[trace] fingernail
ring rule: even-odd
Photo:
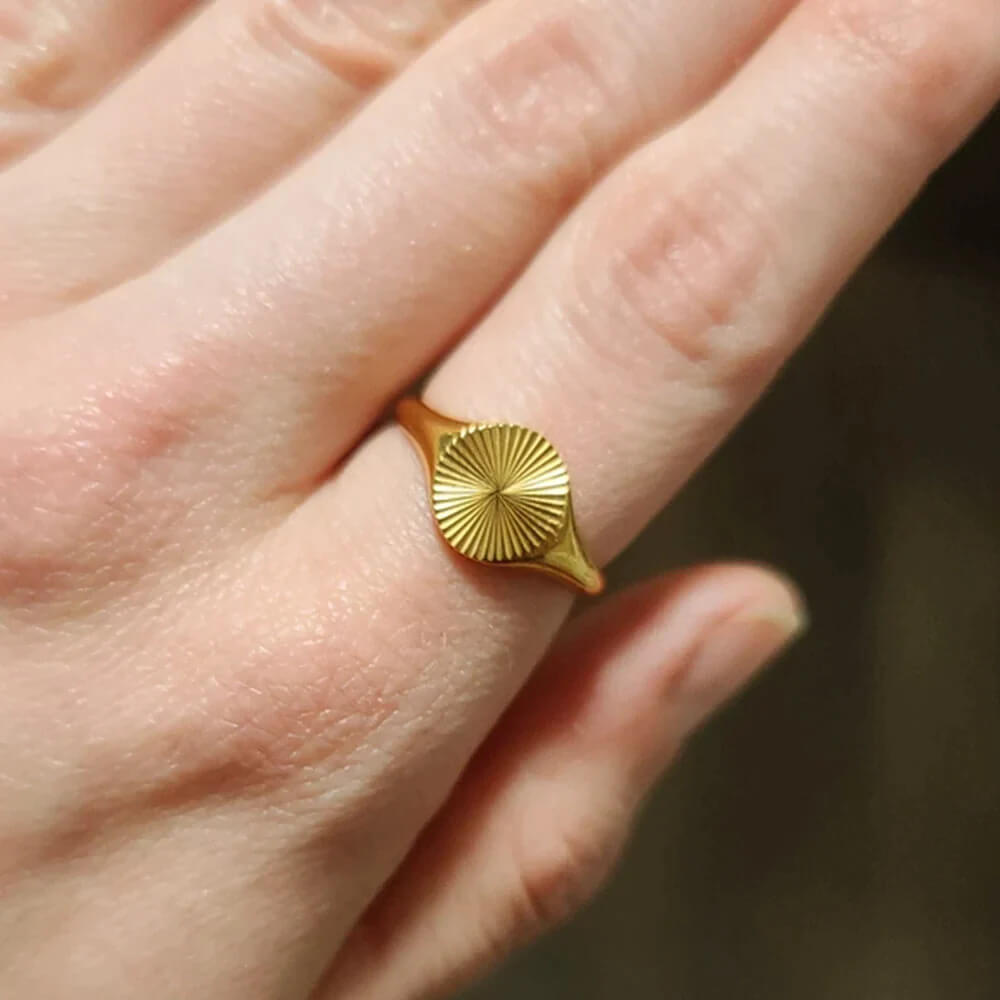
[[[808,624],[807,615],[801,602],[790,595],[787,603],[752,606],[742,609],[720,623],[708,633],[694,654],[684,677],[684,693],[696,718],[691,721],[695,724],[740,689],[751,676],[774,658],[805,631]]]

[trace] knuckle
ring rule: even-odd
[[[299,686],[290,661],[296,655],[299,668],[306,661],[302,645],[287,655],[256,655],[243,637],[219,628],[211,639],[181,635],[165,658],[152,665],[130,663],[127,674],[140,670],[147,684],[108,670],[103,702],[116,708],[97,717],[83,696],[60,716],[62,774],[44,764],[41,776],[53,790],[61,841],[78,846],[97,834],[150,812],[185,813],[215,801],[261,804],[301,818],[304,834],[314,825],[308,822],[322,810],[321,822],[335,814],[349,827],[359,814],[359,798],[333,782],[350,768],[352,711],[328,678],[322,690],[314,672]],[[328,659],[320,660],[333,677],[344,677]],[[274,681],[266,668],[284,669],[283,682]],[[230,662],[245,658],[252,660],[234,671]],[[314,773],[322,760],[322,782]],[[320,795],[334,788],[339,795]]]
[[[0,593],[16,596],[29,606],[43,605],[72,591],[96,592],[141,575],[170,537],[170,528],[185,517],[189,506],[181,495],[165,487],[158,463],[169,455],[182,430],[148,398],[104,386],[66,408],[57,407],[0,428]]]
[[[985,78],[995,81],[1000,70],[1000,14],[993,0],[840,0],[820,8],[828,31],[863,68],[874,73],[879,81],[873,91],[889,116],[889,128],[896,124],[906,133],[926,142],[932,149],[947,148],[957,137],[954,132],[963,125],[961,110]]]
[[[282,648],[282,629],[273,629],[278,636],[268,635],[266,649],[247,649],[238,669],[230,669],[206,701],[212,718],[194,720],[193,738],[202,740],[202,726],[207,724],[215,735],[209,744],[199,743],[210,754],[208,771],[224,770],[242,792],[284,790],[285,796],[306,801],[329,788],[331,783],[358,755],[360,748],[373,744],[382,725],[393,713],[396,701],[392,670],[377,657],[366,659],[339,637],[329,614],[323,624],[298,622],[290,631],[311,630],[309,637],[296,634],[286,637]]]
[[[349,699],[353,693],[346,656],[331,648],[282,633],[261,635],[249,625],[225,621],[233,612],[202,594],[194,602],[202,611],[183,610],[173,624],[174,639],[167,655],[156,663],[156,683],[136,684],[134,677],[108,678],[122,693],[119,710],[106,722],[90,720],[91,733],[74,760],[74,772],[97,776],[103,787],[89,792],[109,816],[124,816],[149,807],[182,811],[219,796],[228,801],[265,801],[270,805],[306,811],[306,804],[322,790],[328,791],[340,765],[346,769],[363,736],[355,722],[364,706]],[[214,630],[208,636],[201,615],[211,610]],[[320,790],[319,772],[327,781]]]
[[[85,54],[75,42],[75,24],[62,5],[23,3],[15,3],[12,9],[0,13],[0,38],[7,50],[0,62],[0,90],[4,103],[16,110],[29,109],[43,113],[72,108],[82,100],[85,87],[86,65]]]
[[[429,41],[437,19],[431,11],[422,18],[405,18],[398,15],[397,6],[390,3],[344,2],[340,0],[258,0],[249,16],[248,25],[251,36],[267,50],[303,57],[318,66],[332,79],[360,90],[372,89],[396,72],[408,59],[411,54]]]
[[[128,472],[108,456],[100,454],[86,435],[27,435],[4,436],[0,447],[0,593],[15,594],[35,605],[78,586],[97,569],[111,570],[106,560],[107,546],[128,515]]]
[[[495,166],[499,159],[527,190],[528,195],[545,203],[562,203],[572,198],[594,178],[604,157],[601,120],[613,108],[619,116],[628,116],[623,103],[635,98],[627,81],[617,79],[608,41],[579,13],[549,13],[534,17],[498,42],[490,40],[455,78],[459,89],[459,119],[453,123],[467,153]]]
[[[516,896],[514,904],[514,922],[522,935],[532,936],[552,928],[566,921],[594,896],[610,875],[619,857],[627,828],[625,818],[613,809],[610,815],[584,817],[574,824],[568,821],[569,812],[553,822],[551,807],[552,796],[546,796],[544,819],[530,815],[523,818],[515,843]]]
[[[727,166],[707,167],[693,181],[668,183],[661,165],[639,163],[629,168],[599,208],[577,231],[568,272],[571,285],[564,296],[566,321],[600,357],[634,372],[637,360],[651,363],[655,369],[679,364],[716,382],[744,379],[764,359],[737,334],[742,313],[771,275],[775,240],[736,171]]]
[[[330,577],[332,549],[312,554],[316,567],[297,565],[291,576],[283,567],[286,556],[276,555],[265,542],[263,549],[250,549],[238,567],[227,571],[239,584],[210,604],[190,622],[191,644],[172,673],[182,679],[176,711],[164,737],[171,750],[158,753],[157,760],[173,759],[168,774],[184,776],[184,785],[197,787],[205,781],[223,784],[230,793],[252,797],[262,794],[307,808],[351,768],[369,791],[385,784],[383,771],[396,765],[381,753],[366,754],[363,749],[392,742],[385,726],[397,717],[415,682],[411,657],[414,637],[385,623],[386,635],[371,625],[372,612],[361,587]],[[245,617],[244,607],[268,608],[266,629],[255,628]],[[420,737],[417,726],[406,726],[397,733],[400,739]],[[298,598],[290,609],[282,591],[290,584]],[[218,669],[205,673],[204,663],[218,663]],[[231,622],[221,631],[210,622]],[[416,621],[407,627],[416,630],[423,627]]]
[[[190,737],[183,745],[207,748],[211,756],[197,765],[203,772],[228,774],[231,783],[249,794],[262,790],[294,801],[299,809],[323,808],[324,797],[350,770],[353,792],[339,797],[347,810],[351,796],[360,795],[374,809],[386,794],[396,796],[416,762],[438,752],[468,720],[465,713],[497,696],[496,686],[514,677],[517,652],[507,620],[513,612],[470,597],[467,580],[458,570],[453,577],[409,557],[396,534],[392,547],[370,535],[369,511],[383,501],[374,497],[363,517],[344,510],[321,527],[292,519],[242,552],[239,565],[226,571],[235,588],[190,625],[196,644],[189,658],[191,665],[220,662],[207,689],[182,701],[204,707],[188,723]],[[245,608],[267,609],[265,630],[254,629]],[[197,645],[207,630],[213,630],[215,650]],[[433,554],[435,540],[422,531],[419,542]],[[351,563],[350,580],[330,569]],[[219,634],[218,622],[237,622],[233,631]],[[397,530],[407,532],[396,505]],[[178,673],[204,675],[194,665]],[[491,664],[492,671],[476,671],[476,664]]]

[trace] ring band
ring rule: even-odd
[[[435,521],[442,537],[459,554],[478,563],[528,569],[547,574],[592,596],[602,592],[605,578],[585,552],[574,519],[568,469],[552,444],[537,431],[509,423],[472,423],[455,420],[434,411],[415,398],[406,398],[397,405],[397,419],[412,439],[425,464]]]

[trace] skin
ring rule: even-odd
[[[380,424],[386,405],[423,374],[430,405],[466,419],[512,420],[542,429],[568,461],[581,531],[601,564],[611,560],[741,418],[875,240],[1000,95],[1000,7],[995,0],[718,0],[702,4],[641,0],[216,0],[191,10],[177,0],[12,3],[0,13],[0,491],[0,985],[5,996],[387,1000],[444,996],[583,903],[611,866],[647,789],[703,719],[803,628],[800,598],[778,574],[760,567],[717,564],[658,578],[566,622],[572,596],[551,581],[477,567],[452,555],[433,532],[420,463],[398,428]]]

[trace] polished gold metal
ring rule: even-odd
[[[480,563],[535,570],[554,577],[591,595],[600,593],[604,586],[603,576],[584,551],[574,520],[568,470],[554,447],[537,431],[508,423],[466,423],[442,415],[410,397],[399,403],[396,414],[423,458],[428,475],[433,513],[441,535],[460,555]]]

